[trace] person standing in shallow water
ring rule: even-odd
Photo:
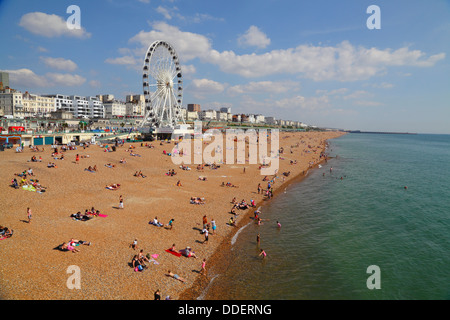
[[[258,255],[263,257],[263,258],[264,260],[267,255],[263,249],[260,249],[260,254]]]

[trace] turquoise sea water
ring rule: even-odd
[[[259,226],[251,222],[235,237],[231,257],[231,264],[225,274],[215,275],[214,279],[202,297],[206,299],[219,291],[221,299],[230,300],[248,299],[252,300],[341,299],[450,299],[450,135],[408,135],[348,134],[330,141],[329,156],[339,155],[320,168],[312,171],[304,181],[288,187],[285,193],[280,194],[263,207],[261,217],[270,220]],[[371,273],[367,273],[367,268],[372,265],[379,266],[381,289],[368,290],[366,282]],[[261,247],[267,252],[267,259],[257,257]],[[261,237],[261,244],[255,243],[258,232]],[[277,229],[276,220],[283,226]]]

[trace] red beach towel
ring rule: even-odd
[[[178,252],[174,251],[170,250],[172,249],[169,249],[165,250],[165,251],[174,255],[178,257],[180,257],[182,254]]]

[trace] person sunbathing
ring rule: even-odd
[[[120,184],[110,184],[112,185],[107,185],[106,188],[110,190],[116,190],[120,188]]]
[[[96,170],[95,171],[94,167],[88,166],[88,168],[84,169],[91,172],[95,172]]]
[[[181,187],[182,185],[180,180],[178,180],[176,185],[177,187]]]
[[[110,163],[107,164],[105,164],[106,167],[113,168],[116,166]]]
[[[72,253],[76,253],[80,251],[79,250],[75,248],[76,247],[70,245],[65,242],[59,246],[57,247],[62,251],[72,251]]]
[[[169,269],[168,274],[165,275],[173,278],[182,282],[185,282],[185,279],[181,278],[179,275],[172,273]]]
[[[126,163],[125,157],[124,159],[123,157],[120,161],[120,163]]]
[[[190,203],[193,204],[204,204],[204,198],[196,197],[191,197],[190,199]]]
[[[203,181],[207,181],[207,177],[200,176],[199,175],[198,180]]]

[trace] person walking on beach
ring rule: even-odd
[[[80,161],[79,154],[76,154],[76,159],[75,160],[76,162],[74,163],[79,164],[79,159]]]
[[[119,197],[119,209],[123,209],[124,207],[123,202],[123,198],[121,194]]]
[[[204,258],[202,262],[201,267],[200,274],[207,276],[206,275],[206,259]]]
[[[217,227],[215,222],[214,218],[212,218],[211,223],[212,230],[212,234],[215,234],[215,231]]]
[[[32,212],[30,208],[28,206],[27,211],[27,216],[28,222],[30,225],[32,217]]]
[[[203,242],[203,244],[208,243],[208,239],[209,233],[207,228],[206,227],[203,231],[205,239]]]
[[[168,225],[168,229],[171,230],[172,230],[173,226],[174,219],[173,218],[169,221]]]
[[[260,244],[260,234],[257,234],[256,240],[258,245]]]

